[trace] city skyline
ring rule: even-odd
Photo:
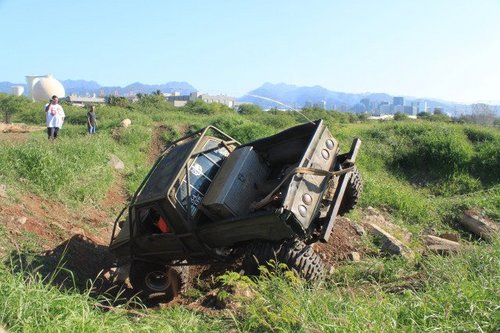
[[[496,64],[500,49],[499,31],[500,0],[485,0],[480,4],[463,1],[452,1],[405,3],[390,1],[346,3],[315,0],[307,3],[296,1],[213,2],[187,1],[182,3],[153,1],[142,4],[130,1],[68,3],[57,0],[48,2],[0,0],[1,28],[5,33],[4,42],[9,51],[0,54],[2,66],[0,81],[22,82],[25,75],[50,73],[60,80],[93,80],[104,86],[125,86],[137,81],[148,84],[159,84],[171,81],[187,81],[202,92],[240,96],[266,82],[280,82],[300,86],[321,86],[330,90],[353,93],[382,92],[395,96],[416,96],[462,103],[486,102],[492,104],[500,104],[500,67]]]

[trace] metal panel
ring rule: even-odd
[[[319,175],[307,174],[302,175],[298,174],[293,179],[289,186],[287,194],[284,203],[284,208],[290,210],[301,224],[304,229],[308,228],[320,204],[322,195],[327,186],[328,177]],[[319,126],[306,151],[300,163],[300,167],[305,167],[329,171],[335,160],[338,144],[329,131],[325,126]],[[304,196],[308,196],[307,201]]]
[[[215,178],[203,200],[203,208],[208,214],[221,218],[228,218],[234,216],[242,216],[247,214],[251,203],[255,200],[265,181],[269,173],[268,168],[253,149],[247,146],[237,150],[232,153],[223,164],[221,169]]]

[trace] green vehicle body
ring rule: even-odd
[[[340,154],[339,145],[321,119],[290,128],[272,136],[241,144],[218,129],[210,126],[180,139],[170,145],[160,156],[128,205],[128,216],[118,231],[117,224],[122,214],[116,220],[109,249],[116,254],[122,263],[139,261],[171,266],[205,264],[234,259],[237,251],[257,242],[267,242],[274,244],[295,239],[308,244],[318,241],[327,242],[353,173],[355,160],[361,143],[359,139],[354,140],[348,153]]]

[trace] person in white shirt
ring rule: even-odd
[[[53,140],[57,138],[59,129],[61,128],[64,122],[65,114],[62,106],[58,104],[58,98],[55,94],[51,99],[49,103],[45,105],[46,120],[47,128],[48,139]]]

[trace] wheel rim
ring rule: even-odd
[[[145,278],[145,283],[148,288],[154,291],[159,292],[167,290],[170,285],[170,280],[166,272],[160,271],[152,271],[147,274]]]

